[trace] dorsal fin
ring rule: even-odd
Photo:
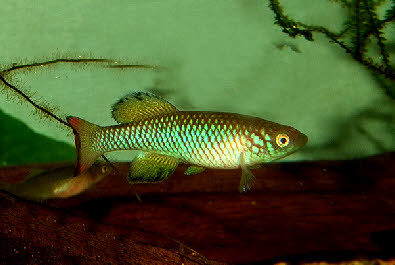
[[[164,114],[173,113],[177,111],[176,107],[167,101],[153,94],[145,92],[134,92],[122,98],[116,103],[112,107],[112,117],[119,123],[128,123],[133,121],[137,121]]]

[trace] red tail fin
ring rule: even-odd
[[[77,151],[77,164],[75,174],[75,176],[80,174],[90,167],[94,162],[102,153],[93,150],[92,146],[95,140],[95,132],[100,129],[100,126],[90,123],[80,118],[68,116],[67,119],[69,123],[72,127],[75,135],[75,143]]]

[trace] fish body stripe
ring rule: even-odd
[[[246,116],[230,113],[192,112],[177,112],[164,116],[151,118],[137,122],[106,127],[103,127],[96,132],[93,147],[94,150],[100,152],[107,152],[119,150],[137,149],[144,151],[155,151],[162,154],[170,155],[190,163],[213,168],[237,168],[240,164],[240,154],[245,153],[247,158],[258,154],[266,152],[267,146],[259,143],[264,140],[264,136],[259,134],[259,119],[243,118]]]

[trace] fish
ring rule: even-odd
[[[74,196],[81,193],[100,181],[112,171],[112,168],[103,162],[95,162],[89,169],[74,177],[75,165],[73,164],[63,166],[48,170],[33,171],[30,176],[27,177],[26,180],[20,183],[3,183],[0,185],[0,189],[22,198],[33,201],[40,202],[56,198],[66,198]]]
[[[305,145],[308,140],[307,136],[294,128],[256,117],[233,113],[202,111],[181,111],[164,99],[151,93],[143,92],[133,92],[123,97],[112,106],[112,117],[119,124],[111,126],[100,126],[74,116],[68,116],[67,120],[73,129],[77,154],[77,163],[75,175],[82,174],[100,156],[106,153],[121,150],[142,150],[131,163],[127,178],[130,183],[153,183],[160,182],[168,178],[175,170],[179,163],[191,164],[184,173],[190,175],[201,173],[207,168],[216,169],[234,169],[241,168],[242,174],[239,189],[240,193],[246,192],[252,188],[255,178],[250,170],[264,163],[279,159],[295,152]]]

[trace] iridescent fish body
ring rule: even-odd
[[[101,127],[75,117],[68,117],[68,121],[74,129],[78,156],[76,174],[83,172],[101,155],[108,152],[120,150],[138,150],[145,151],[132,162],[128,178],[131,183],[142,182],[153,182],[162,181],[172,174],[180,162],[192,164],[184,173],[189,175],[201,172],[206,168],[231,169],[242,168],[242,176],[239,189],[242,192],[249,190],[253,185],[254,177],[248,169],[262,163],[275,160],[286,156],[294,152],[306,144],[307,138],[304,134],[291,127],[254,117],[231,113],[187,111],[180,111],[168,102],[152,94],[137,91],[123,98],[113,106],[112,116],[120,125]]]
[[[21,183],[0,184],[0,190],[5,190],[19,197],[34,201],[42,202],[48,199],[59,198],[67,198],[81,193],[89,188],[94,184],[98,182],[111,172],[111,168],[103,162],[95,162],[89,169],[75,177],[73,177],[75,168],[74,164],[67,165],[49,170],[42,170],[39,172],[35,172],[26,178],[26,180]]]

